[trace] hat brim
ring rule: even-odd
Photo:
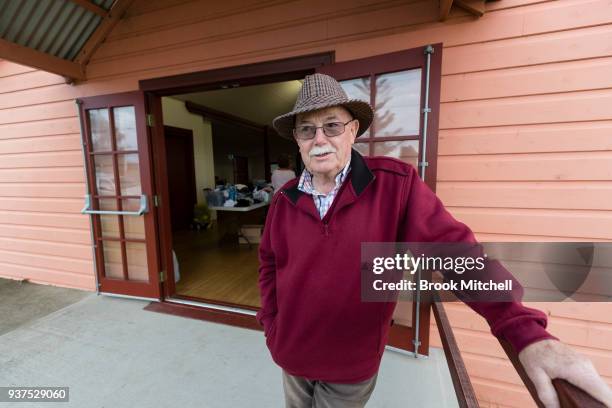
[[[356,137],[361,136],[371,125],[373,118],[373,111],[369,103],[361,100],[354,99],[350,99],[342,103],[334,102],[311,105],[306,108],[295,110],[277,117],[273,121],[273,126],[280,136],[291,139],[293,139],[294,118],[298,114],[311,112],[335,106],[341,106],[347,109],[359,123],[359,128]]]

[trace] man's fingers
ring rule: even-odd
[[[560,342],[544,340],[527,347],[519,353],[519,358],[534,385],[543,404],[547,407],[559,407],[558,397],[552,385],[552,379],[556,378],[563,379],[580,388],[599,401],[612,408],[612,391],[598,374],[591,361]]]
[[[580,367],[575,367],[571,370],[567,370],[564,375],[560,377],[580,388],[607,406],[612,407],[612,390],[598,374],[590,360],[585,359],[580,363]]]
[[[537,369],[528,374],[533,383],[536,389],[539,398],[546,408],[560,408],[559,400],[555,389],[549,376],[541,369]]]

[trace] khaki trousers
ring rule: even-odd
[[[374,389],[377,378],[377,374],[365,381],[353,384],[343,384],[309,380],[302,377],[293,376],[283,371],[283,383],[286,408],[364,408]]]

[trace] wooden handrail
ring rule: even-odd
[[[604,404],[594,398],[583,390],[564,380],[560,379],[553,379],[553,383],[560,401],[561,408],[606,408]],[[539,408],[545,408],[537,394],[536,388],[527,374],[523,366],[518,357],[518,355],[507,341],[503,339],[499,339],[500,344],[511,362]]]
[[[458,402],[460,408],[478,408],[479,404],[475,394],[468,374],[466,369],[453,333],[452,328],[445,312],[442,302],[437,301],[432,303],[434,315],[442,343]]]
[[[475,408],[479,405],[453,333],[452,329],[441,301],[436,301],[431,304],[442,343],[457,398],[458,403],[461,408]],[[561,408],[607,408],[604,404],[591,396],[583,390],[562,379],[554,379],[552,382],[559,398]],[[500,344],[539,408],[545,408],[539,398],[535,387],[526,372],[516,353],[508,341],[499,338]]]

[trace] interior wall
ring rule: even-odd
[[[263,135],[256,131],[229,124],[214,123],[212,127],[214,148],[215,175],[225,180],[229,183],[234,183],[233,170],[233,164],[228,155],[247,157],[248,161],[249,175],[249,180],[265,180],[264,141]],[[269,140],[269,150],[270,162],[276,162],[279,154],[287,154],[291,159],[292,168],[295,168],[295,156],[298,152],[295,142],[276,136],[271,136]]]
[[[213,152],[213,146],[212,127],[210,122],[204,119],[199,115],[192,114],[186,110],[184,102],[170,97],[162,97],[163,121],[165,125],[193,130],[194,156],[197,196],[197,200],[198,204],[205,203],[203,188],[214,188],[215,162]]]
[[[215,174],[229,183],[234,183],[233,168],[233,162],[229,157],[230,155],[247,157],[249,169],[249,180],[264,178],[264,139],[261,132],[241,126],[225,123],[215,122],[212,126],[212,130],[215,149],[214,148],[215,164]]]

